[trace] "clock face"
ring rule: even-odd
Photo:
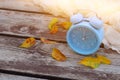
[[[95,33],[95,32],[90,29],[86,27],[75,27],[77,28],[73,28],[71,31],[69,35],[69,42],[72,47],[76,50],[80,52],[87,53],[85,52],[90,52],[95,49],[98,45],[97,46],[98,42],[98,39],[96,34]]]

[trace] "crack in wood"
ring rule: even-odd
[[[74,80],[76,79],[72,79],[59,77],[47,75],[41,75],[43,74],[39,75],[41,74],[37,75],[39,74],[33,74],[25,72],[21,72],[9,70],[6,70],[0,69],[0,73],[10,74],[15,75],[23,76],[27,77],[38,78],[52,80]]]

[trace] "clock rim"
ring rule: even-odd
[[[72,27],[68,30],[67,35],[66,39],[67,37],[67,42],[70,47],[71,47],[73,51],[77,52],[79,54],[85,55],[89,55],[95,53],[99,48],[101,43],[100,39],[97,34],[99,33],[90,25],[88,24],[79,24],[75,25],[71,26]],[[75,49],[70,42],[70,38],[68,37],[71,35],[69,35],[71,31],[75,29],[75,28],[79,28],[80,27],[85,27],[89,29],[93,32],[95,33],[97,40],[98,41],[96,45],[98,45],[94,48],[92,48],[94,49],[88,52],[85,51],[84,53],[82,50]],[[80,53],[80,51],[81,51],[81,52]]]

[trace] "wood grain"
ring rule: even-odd
[[[120,63],[119,58],[120,60],[120,55],[116,54],[110,54],[110,55],[103,53],[104,49],[102,49],[97,53],[101,53],[105,55],[110,58],[113,64],[111,65],[101,65],[99,68],[95,69],[91,69],[83,66],[77,63],[80,59],[81,60],[84,56],[79,55],[75,53],[69,48],[67,44],[63,43],[51,44],[45,44],[41,43],[38,39],[36,46],[35,44],[32,48],[26,49],[20,48],[18,47],[22,42],[25,39],[23,38],[15,38],[17,37],[2,36],[1,34],[0,39],[0,69],[16,71],[21,72],[25,72],[34,74],[54,76],[65,78],[75,79],[82,80],[94,80],[98,79],[107,80],[119,80],[120,78]],[[61,50],[67,57],[68,58],[66,62],[58,62],[54,60],[51,56],[51,51],[53,47],[55,47]]]
[[[48,80],[46,79],[35,78],[22,76],[14,75],[6,74],[0,73],[0,80]]]
[[[114,51],[107,50],[103,48],[99,49],[98,54],[102,54],[108,57],[112,62],[112,64],[110,65],[101,65],[99,68],[95,69],[91,69],[82,65],[78,64],[78,61],[82,59],[84,56],[76,54],[76,53],[72,51],[66,43],[63,43],[59,42],[59,41],[63,41],[63,42],[67,41],[65,39],[66,31],[59,31],[57,34],[53,35],[49,34],[48,28],[47,27],[49,23],[49,21],[55,16],[42,14],[32,13],[20,12],[16,11],[4,10],[0,10],[0,69],[3,70],[14,71],[28,73],[42,75],[57,77],[66,78],[66,80],[68,79],[87,80],[119,80],[120,78],[120,55],[114,53],[117,53]],[[64,53],[67,57],[68,58],[66,62],[58,62],[51,58],[51,52],[54,47],[58,48],[60,51]],[[27,38],[25,37],[31,37],[31,36],[35,37],[37,40],[37,44],[32,47],[28,49],[20,48],[19,47],[22,42],[23,41]],[[53,40],[58,41],[56,44],[45,44],[41,43],[39,39],[41,37],[45,37],[45,38]],[[66,19],[60,18],[58,18],[62,21],[64,21]]]
[[[32,13],[20,12],[14,11],[4,10],[0,10],[0,34],[15,35],[19,36],[28,37],[32,36],[37,38],[44,37],[48,39],[56,40],[57,41],[61,41],[65,42],[66,31],[62,31],[62,30],[58,32],[58,33],[54,35],[50,34],[48,29],[48,25],[52,18],[54,18],[54,16],[50,15],[38,14]],[[65,21],[65,19],[61,18],[58,19],[61,21]]]

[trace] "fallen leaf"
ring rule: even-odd
[[[72,24],[71,22],[63,22],[58,25],[62,27],[67,30],[68,30]]]
[[[90,67],[94,69],[94,68],[98,68],[100,64],[100,60],[99,62],[98,59],[94,57],[86,57],[82,59],[79,63],[86,66]]]
[[[58,61],[65,61],[67,59],[65,55],[62,53],[61,52],[61,51],[56,48],[53,48],[52,55],[53,58]]]
[[[28,38],[19,46],[23,48],[28,48],[34,45],[36,42],[35,38],[31,37],[29,38]]]
[[[58,32],[58,26],[55,25],[51,28],[50,33],[53,34],[54,34]]]
[[[111,64],[111,61],[107,58],[105,56],[99,55],[97,53],[97,57],[100,62],[104,64]]]
[[[49,29],[51,30],[54,25],[58,22],[58,19],[57,18],[53,18],[50,22],[48,26]]]
[[[52,44],[57,43],[55,41],[51,41],[46,39],[42,37],[40,39],[43,43],[48,44]]]

